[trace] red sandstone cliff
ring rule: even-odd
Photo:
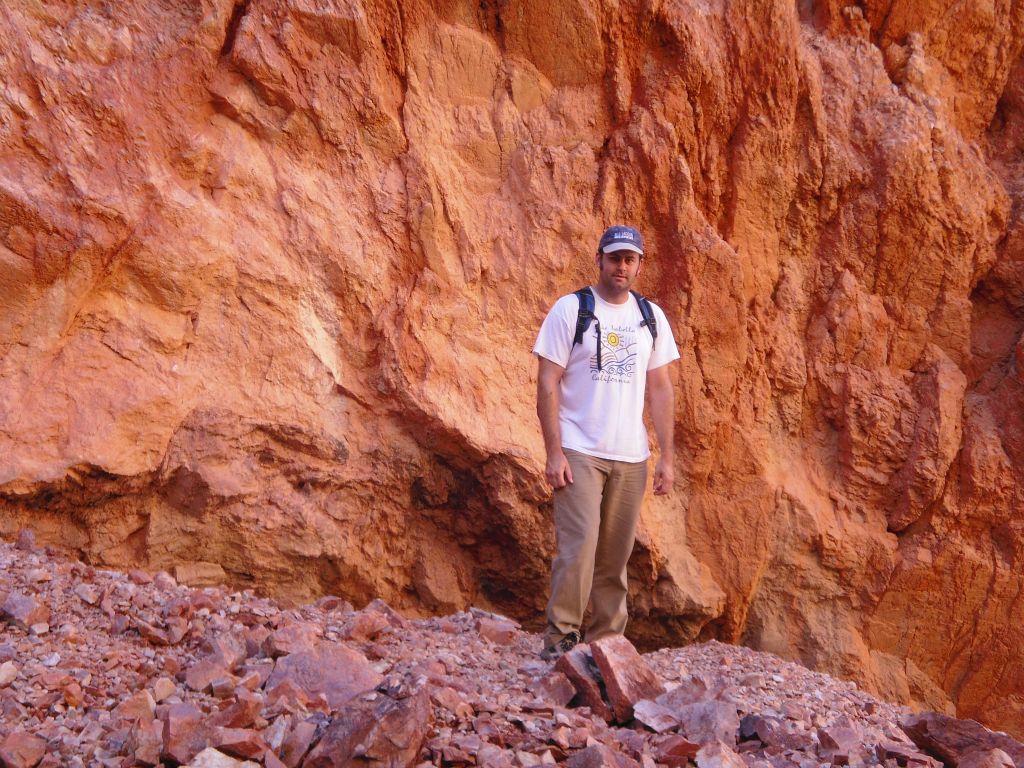
[[[218,562],[231,582],[302,598],[325,592],[436,612],[483,604],[530,621],[541,611],[552,538],[533,407],[532,337],[553,298],[589,280],[593,241],[604,224],[625,219],[645,230],[653,252],[640,285],[672,318],[684,358],[677,366],[678,492],[648,503],[632,570],[634,637],[679,645],[698,636],[740,642],[859,680],[883,696],[924,703],[1024,733],[1024,653],[1010,630],[1024,620],[1020,505],[1024,489],[1024,63],[1024,2],[745,2],[363,3],[356,0],[44,4],[16,0],[0,9],[0,531],[27,526],[101,564],[157,568]]]

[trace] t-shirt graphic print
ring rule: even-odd
[[[627,383],[633,378],[636,371],[638,354],[637,346],[636,329],[622,324],[617,324],[610,328],[602,327],[601,350],[601,368],[598,367],[598,357],[595,350],[589,361],[592,381]]]

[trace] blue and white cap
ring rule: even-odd
[[[614,225],[605,230],[599,242],[599,252],[604,253],[609,253],[620,250],[630,250],[643,256],[643,239],[639,231],[635,228],[623,225]]]

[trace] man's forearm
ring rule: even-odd
[[[662,458],[670,461],[674,459],[674,394],[672,386],[653,387],[650,393],[651,417],[654,427],[660,453]]]
[[[537,411],[540,422],[546,450],[549,454],[561,448],[559,413],[560,398],[558,385],[539,381],[538,384]]]

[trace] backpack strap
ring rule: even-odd
[[[640,325],[648,327],[652,336],[652,347],[656,345],[657,331],[656,319],[653,312],[650,302],[646,298],[635,291],[631,291],[639,306],[643,319]]]
[[[602,370],[601,347],[601,338],[600,323],[594,312],[595,300],[591,288],[587,286],[574,292],[579,301],[579,307],[573,345],[582,343],[584,335],[592,322],[596,322],[597,338],[597,360],[598,370]]]

